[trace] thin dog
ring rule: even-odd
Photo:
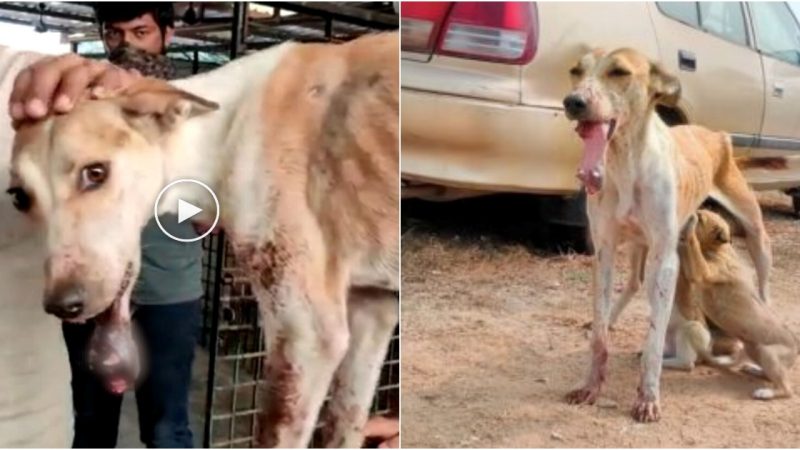
[[[65,320],[82,321],[94,317],[128,321],[131,287],[140,267],[140,231],[150,218],[158,191],[171,181],[188,178],[206,183],[220,199],[220,220],[232,242],[237,259],[251,277],[259,304],[267,348],[265,360],[266,398],[258,429],[260,446],[293,447],[307,446],[327,391],[333,397],[321,417],[325,446],[360,447],[361,435],[389,341],[398,320],[399,258],[398,35],[388,33],[366,36],[345,44],[285,44],[236,60],[216,71],[172,83],[146,79],[106,98],[81,102],[70,114],[19,124],[12,155],[11,189],[18,207],[47,228],[45,309]],[[210,223],[214,206],[201,191],[179,185],[165,193],[158,214],[176,213],[179,198],[203,208],[199,219]]]
[[[657,104],[675,105],[680,95],[680,81],[633,49],[620,49],[607,54],[597,49],[582,57],[570,71],[574,89],[564,100],[567,118],[578,121],[576,130],[585,146],[578,174],[587,192],[591,234],[596,250],[591,369],[583,385],[566,395],[569,403],[594,403],[607,376],[608,350],[608,330],[612,306],[612,290],[616,249],[624,241],[633,241],[634,284],[639,282],[638,266],[644,269],[644,281],[651,308],[649,328],[642,359],[642,375],[632,413],[635,420],[643,423],[660,419],[660,379],[665,336],[675,294],[678,271],[677,247],[681,226],[709,195],[728,208],[744,226],[748,247],[757,269],[760,296],[766,300],[771,262],[770,241],[764,228],[759,204],[734,160],[730,136],[695,126],[668,127],[654,110]]]

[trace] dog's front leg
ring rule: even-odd
[[[323,412],[321,420],[323,424],[322,442],[324,447],[360,448],[363,442],[362,430],[367,419],[369,409],[382,369],[382,364],[398,318],[398,301],[394,292],[378,289],[352,289],[348,301],[348,318],[350,329],[350,343],[347,354],[335,374],[332,386],[331,398]]]
[[[614,269],[614,263],[618,238],[618,229],[612,218],[606,218],[591,209],[590,203],[590,212],[592,237],[596,245],[596,256],[594,262],[594,282],[593,290],[594,312],[592,325],[591,352],[592,356],[589,373],[582,387],[569,392],[566,397],[566,401],[571,404],[594,403],[598,396],[607,374],[608,354],[608,332],[610,316],[612,305],[612,292]]]
[[[349,339],[346,320],[344,294],[339,298],[323,289],[318,282],[305,277],[281,279],[268,289],[261,287],[256,289],[260,305],[267,352],[264,362],[265,394],[263,399],[264,408],[259,417],[257,432],[257,444],[262,447],[299,448],[308,446],[321,407],[331,382],[333,374],[346,352]]]
[[[656,235],[652,242],[646,266],[648,271],[645,279],[646,287],[651,309],[649,328],[644,352],[642,358],[642,376],[636,401],[632,410],[632,415],[638,422],[650,422],[659,420],[660,416],[659,390],[666,333],[674,301],[679,265],[677,250],[677,226],[673,232],[665,231]]]

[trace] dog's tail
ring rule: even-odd
[[[784,170],[788,169],[787,159],[784,157],[740,157],[735,158],[735,162],[739,169],[748,169],[759,168],[769,170]]]

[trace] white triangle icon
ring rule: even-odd
[[[182,200],[178,198],[178,223],[181,223],[188,219],[189,219],[202,211],[202,209],[192,204]]]

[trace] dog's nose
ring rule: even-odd
[[[573,94],[566,97],[563,102],[564,107],[568,115],[573,118],[577,118],[584,114],[587,108],[587,104],[585,100],[580,96],[576,94]]]
[[[63,283],[55,286],[45,297],[44,306],[45,311],[62,319],[72,319],[77,317],[83,312],[85,301],[85,291],[83,287],[76,283]]]

